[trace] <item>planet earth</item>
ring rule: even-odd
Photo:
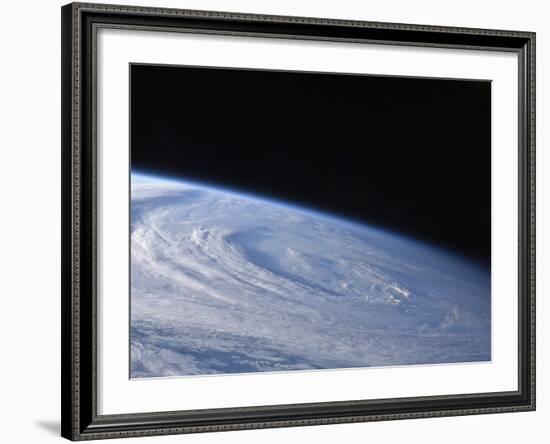
[[[276,201],[188,181],[131,173],[131,377],[136,378],[346,368],[487,361],[491,359],[491,306],[490,273],[475,262],[425,243],[369,225]]]

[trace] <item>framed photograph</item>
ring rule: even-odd
[[[535,409],[535,34],[524,32],[75,3],[62,7],[62,436],[76,440],[522,411]]]

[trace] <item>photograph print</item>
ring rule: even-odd
[[[130,378],[148,378],[482,362],[491,361],[491,81],[484,80],[407,77],[336,73],[139,64],[130,64],[131,197],[130,210]]]

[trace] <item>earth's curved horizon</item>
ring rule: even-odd
[[[489,272],[472,261],[402,235],[308,209],[195,183],[133,172],[131,181],[131,378],[260,372],[489,361],[491,357],[491,297]]]

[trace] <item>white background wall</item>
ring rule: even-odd
[[[0,441],[8,443],[43,443],[59,441],[60,373],[60,254],[60,178],[60,6],[64,3],[57,0],[11,1],[2,3],[0,11],[0,206],[0,375]],[[545,112],[550,100],[544,77],[550,45],[550,11],[545,0],[464,0],[449,2],[433,0],[338,1],[304,0],[203,0],[123,1],[117,3],[274,14],[316,16],[383,21],[537,31],[537,84],[538,164],[537,172],[538,276],[538,412],[297,428],[136,439],[125,442],[237,443],[322,442],[392,442],[453,443],[484,442],[512,443],[527,440],[534,443],[547,442],[550,417],[550,385],[544,383],[547,359],[544,353],[550,332],[543,320],[549,317],[550,304],[544,302],[547,281],[544,276],[545,258],[549,246],[544,224],[548,219],[548,205],[543,204],[550,182],[543,173],[550,170],[545,152]]]

